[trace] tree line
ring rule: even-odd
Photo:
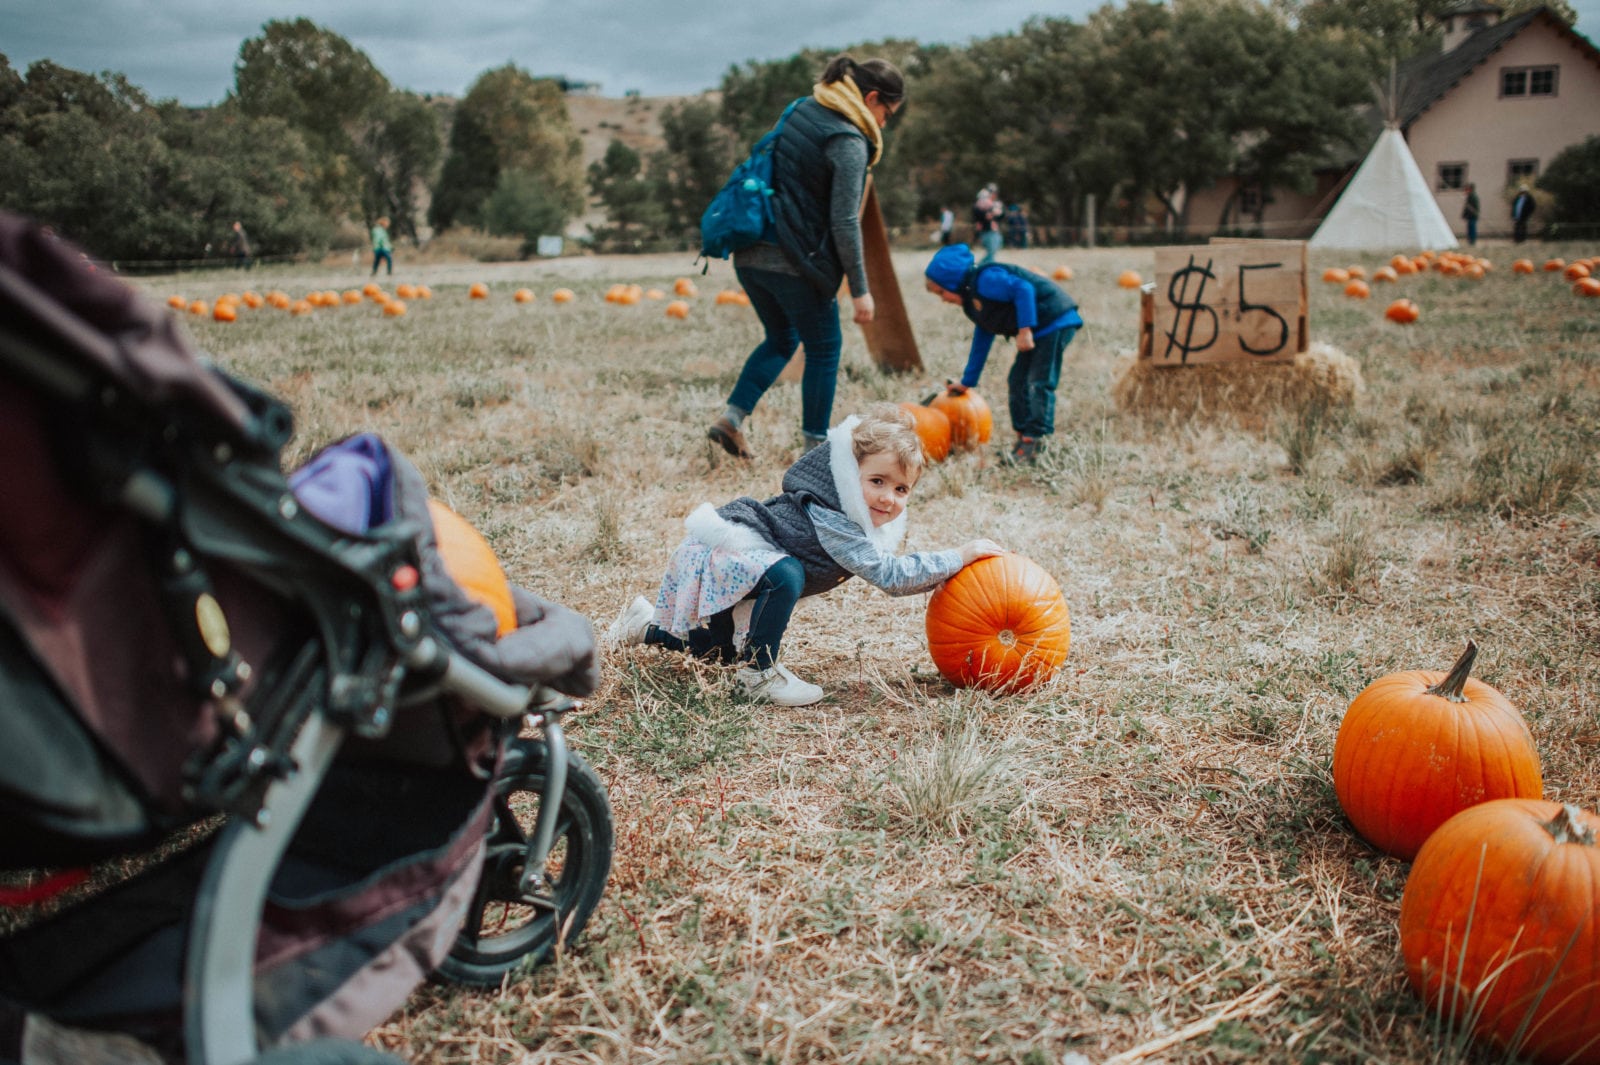
[[[663,147],[644,157],[617,139],[586,172],[560,83],[508,65],[483,72],[460,100],[423,97],[393,86],[365,54],[338,35],[304,18],[268,22],[239,48],[232,91],[214,108],[151,99],[119,73],[86,74],[43,60],[20,73],[0,56],[0,206],[37,217],[105,258],[187,261],[218,245],[235,219],[252,235],[258,256],[296,255],[328,247],[340,225],[388,216],[398,236],[465,226],[525,239],[559,231],[594,201],[608,220],[595,237],[601,248],[696,247],[698,216],[738,160],[792,98],[807,94],[830,53],[814,51],[729,68],[716,91],[662,109]],[[895,120],[875,180],[890,225],[903,227],[966,203],[983,183],[997,182],[1007,200],[1027,203],[1034,225],[1080,228],[1086,196],[1095,196],[1101,223],[1128,224],[1155,218],[1180,233],[1189,222],[1248,228],[1253,220],[1230,201],[1222,218],[1188,219],[1186,192],[1232,178],[1269,196],[1273,189],[1309,190],[1317,168],[1359,157],[1372,133],[1362,110],[1388,63],[1436,46],[1432,17],[1450,0],[1174,0],[1102,6],[1082,21],[1037,17],[1016,30],[957,47],[891,40],[854,45],[853,54],[888,57],[906,73],[908,105]],[[1549,5],[1571,20],[1565,0]]]

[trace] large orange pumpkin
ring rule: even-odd
[[[950,422],[952,446],[961,449],[971,449],[988,442],[992,434],[993,424],[992,412],[984,399],[973,388],[957,393],[948,389],[939,393],[929,404],[931,408],[944,414]]]
[[[1400,939],[1408,977],[1426,1006],[1508,1049],[1514,1055],[1540,1062],[1594,1062],[1600,1054],[1600,937],[1596,927],[1600,904],[1600,817],[1573,807],[1532,799],[1502,799],[1477,805],[1449,819],[1425,842],[1410,872],[1401,902]]]
[[[927,461],[940,462],[947,458],[952,445],[952,432],[949,418],[942,412],[933,408],[910,402],[901,402],[900,407],[911,414],[915,423],[915,429]]]
[[[1356,831],[1373,846],[1402,859],[1412,859],[1435,828],[1463,809],[1496,798],[1541,798],[1542,777],[1535,743],[1520,715],[1496,689],[1468,675],[1478,649],[1470,640],[1450,672],[1408,671],[1387,675],[1371,683],[1351,703],[1338,730],[1333,756],[1333,779],[1337,799]]]
[[[1414,301],[1407,298],[1401,298],[1392,302],[1385,311],[1385,318],[1400,324],[1410,324],[1416,322],[1420,315],[1420,309]]]
[[[516,614],[509,582],[490,545],[472,525],[443,503],[430,498],[428,506],[441,559],[448,574],[472,600],[494,612],[499,636],[516,629]]]
[[[981,559],[963,568],[930,597],[925,622],[930,654],[941,675],[957,686],[999,691],[1020,691],[1048,681],[1066,657],[1070,646],[1070,625],[1067,607],[1058,584],[1043,568],[1021,555],[1007,554]]]

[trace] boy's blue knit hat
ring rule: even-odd
[[[966,275],[973,265],[973,253],[967,244],[955,243],[941,248],[934,256],[925,270],[925,276],[940,287],[953,292],[959,290]]]

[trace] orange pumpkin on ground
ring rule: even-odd
[[[552,301],[559,304],[571,302],[575,298],[575,294],[570,289],[564,288],[558,288],[551,294]]]
[[[182,310],[186,308],[188,302],[182,295],[174,294],[168,297],[167,302],[170,308]]]
[[[1372,279],[1374,283],[1392,283],[1398,281],[1398,272],[1393,266],[1383,266],[1374,271]]]
[[[898,405],[910,413],[914,419],[916,432],[928,462],[942,462],[948,457],[952,444],[952,430],[949,418],[940,410],[910,402],[903,402]]]
[[[1592,272],[1586,263],[1580,261],[1569,264],[1563,272],[1565,279],[1572,281],[1577,281],[1589,277]]]
[[[343,293],[343,302],[347,304],[359,304],[363,299],[369,297],[377,301],[379,295],[379,291],[376,286],[372,286],[373,291],[364,295],[362,291],[353,289],[347,290]]]
[[[673,287],[674,294],[683,297],[692,297],[697,295],[697,289],[694,283],[688,278],[680,277],[675,280]]]
[[[1381,851],[1411,860],[1434,830],[1462,809],[1496,798],[1541,798],[1542,780],[1538,751],[1521,716],[1496,689],[1468,675],[1478,649],[1470,640],[1450,672],[1408,671],[1387,675],[1371,683],[1351,703],[1338,730],[1333,756],[1333,779],[1337,799],[1358,834]]]
[[[1403,324],[1411,324],[1418,320],[1420,313],[1418,305],[1413,301],[1407,298],[1401,298],[1392,302],[1385,311],[1385,316],[1388,320]]]
[[[1328,283],[1343,284],[1349,281],[1350,275],[1346,269],[1337,267],[1330,267],[1325,270],[1322,275],[1322,280]]]
[[[1535,267],[1531,260],[1523,258],[1519,258],[1513,262],[1512,267],[1513,272],[1517,274],[1531,274],[1535,272]]]
[[[988,442],[992,436],[993,420],[992,413],[986,401],[973,389],[964,389],[958,393],[947,389],[939,393],[929,404],[931,408],[944,414],[950,422],[952,446],[959,449],[971,449]]]
[[[1070,646],[1070,623],[1067,607],[1057,582],[1040,566],[1021,555],[1007,554],[978,560],[949,579],[929,600],[925,621],[930,654],[941,675],[956,686],[1008,692],[1027,690],[1049,680],[1066,657]]]
[[[375,298],[380,291],[378,284],[374,282],[369,282],[362,287],[360,294],[370,298]]]
[[[407,314],[407,306],[405,302],[398,299],[391,299],[382,304],[384,316],[397,317]]]
[[[1586,297],[1600,297],[1600,279],[1593,277],[1587,277],[1578,281],[1574,286],[1575,294]]]
[[[300,316],[312,313],[314,308],[312,304],[308,299],[302,298],[291,303],[288,309],[293,316]]]
[[[651,288],[646,290],[644,295],[647,300],[658,301],[665,298],[665,294],[663,290],[655,288]]]
[[[516,628],[516,612],[509,582],[490,545],[472,525],[445,504],[429,498],[428,506],[441,559],[448,574],[474,602],[489,608],[495,615],[498,635],[502,636]]]
[[[1348,282],[1343,290],[1345,296],[1352,298],[1365,299],[1370,296],[1370,285],[1363,279],[1353,279]]]
[[[237,314],[235,305],[229,301],[219,300],[214,306],[212,316],[217,322],[236,322]]]
[[[415,294],[417,299],[427,300],[432,298],[431,288],[426,285],[418,285],[415,290]]]
[[[1143,284],[1142,279],[1139,273],[1130,269],[1122,271],[1117,278],[1117,284],[1121,287],[1127,289],[1134,289],[1138,288]]]
[[[1546,1063],[1595,1061],[1600,1037],[1600,848],[1595,844],[1600,818],[1577,808],[1540,800],[1506,798],[1479,804],[1450,818],[1424,843],[1409,874],[1401,902],[1399,930],[1407,977],[1426,1007],[1496,1043],[1516,1057]]]
[[[487,285],[480,282],[471,284],[468,292],[469,298],[476,300],[486,300],[489,296],[489,291]]]
[[[248,291],[243,294],[243,301],[248,308],[253,309],[258,309],[262,306],[264,301],[262,296],[253,291]]]
[[[406,283],[396,286],[396,297],[402,300],[408,300],[416,298],[416,289],[413,285]]]
[[[1566,264],[1564,259],[1558,257],[1548,259],[1543,265],[1543,269],[1547,272],[1557,272],[1561,271],[1565,268]]]
[[[525,288],[519,288],[514,292],[513,297],[514,301],[518,303],[525,303],[532,302],[535,297],[531,289]]]
[[[189,314],[199,317],[203,317],[207,315],[210,309],[206,302],[201,300],[194,300],[189,304],[188,308]]]
[[[1052,274],[1053,279],[1057,281],[1069,281],[1073,279],[1073,272],[1071,268],[1065,265],[1061,265],[1056,268]]]
[[[688,303],[682,300],[674,300],[667,304],[665,310],[665,315],[670,318],[683,319],[687,319],[690,309]]]

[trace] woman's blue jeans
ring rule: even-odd
[[[811,437],[825,437],[830,425],[842,339],[837,295],[823,296],[803,278],[765,270],[737,269],[736,274],[765,330],[765,339],[749,355],[727,403],[744,411],[753,411],[766,391],[775,382],[800,344],[805,346],[805,364],[802,382],[802,430]]]
[[[769,669],[776,660],[780,644],[804,584],[805,576],[802,564],[794,557],[785,557],[769,568],[744,599],[753,601],[749,632],[743,658],[762,670]],[[647,630],[646,643],[678,651],[687,650],[697,657],[725,663],[736,661],[738,657],[734,643],[733,608],[712,615],[706,626],[690,631],[685,641],[652,626]]]

